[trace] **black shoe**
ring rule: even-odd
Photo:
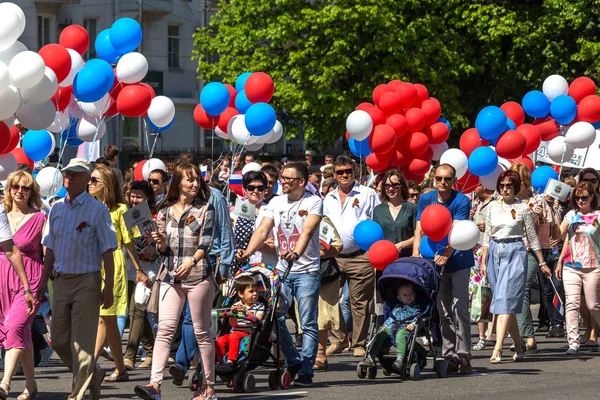
[[[291,378],[293,381],[300,370],[302,366],[302,362],[288,366],[287,370],[290,374],[291,376]]]
[[[450,360],[447,360],[447,373],[451,374],[454,373],[458,373],[460,370],[460,360],[454,359]]]
[[[306,387],[311,387],[313,384],[312,378],[310,376],[306,375],[299,375],[295,381],[294,384],[295,386]]]
[[[461,374],[471,374],[472,372],[472,367],[470,362],[471,361],[465,358],[461,358],[459,361],[459,370]]]
[[[566,333],[563,325],[559,324],[556,325],[556,336],[554,337],[560,338],[564,338],[566,335]]]
[[[540,324],[536,330],[537,333],[542,333],[549,332],[550,328],[550,326],[546,324]]]
[[[173,384],[177,386],[181,386],[183,383],[185,376],[185,372],[179,368],[179,367],[174,364],[169,367],[169,373],[171,376],[173,380]]]
[[[397,360],[395,360],[392,365],[391,368],[395,373],[400,374],[402,373],[403,365],[403,361]]]
[[[216,368],[216,372],[220,374],[228,374],[232,372],[234,368],[234,366],[233,364],[228,362],[222,365],[218,365]]]
[[[546,338],[553,338],[557,337],[557,325],[552,325],[554,326],[551,326],[547,334],[546,333]]]

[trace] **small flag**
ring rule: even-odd
[[[231,174],[230,177],[229,182],[229,186],[230,190],[234,192],[240,196],[240,197],[244,195],[243,193],[242,174]]]
[[[553,287],[555,294],[553,300],[553,305],[558,312],[562,315],[564,316],[565,308],[564,310],[564,305],[552,280],[551,278],[550,281]]]

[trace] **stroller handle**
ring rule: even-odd
[[[291,270],[293,265],[293,261],[288,261],[287,264],[287,268],[286,268],[282,277],[280,281],[283,283],[285,281]]]

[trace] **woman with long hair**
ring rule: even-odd
[[[196,164],[180,163],[175,167],[171,184],[168,192],[160,207],[157,218],[157,231],[152,233],[158,249],[165,257],[157,277],[161,281],[158,330],[155,343],[152,365],[151,379],[148,385],[135,387],[135,394],[144,399],[160,399],[160,388],[172,341],[184,304],[188,301],[202,363],[202,386],[194,395],[195,400],[217,400],[214,389],[215,379],[215,357],[214,344],[209,333],[212,303],[216,289],[215,267],[209,262],[209,254],[213,241],[215,214],[213,206],[208,203],[210,196],[210,189],[202,178],[200,170]]]
[[[114,298],[113,305],[107,309],[101,308],[96,343],[95,356],[96,360],[103,350],[105,341],[107,339],[115,365],[115,370],[104,380],[108,382],[128,381],[129,377],[124,362],[121,344],[121,338],[118,326],[117,316],[127,315],[127,272],[124,254],[121,247],[125,247],[136,269],[141,271],[137,254],[126,226],[123,215],[127,210],[118,179],[112,168],[99,164],[92,173],[88,186],[89,194],[107,206],[116,232],[118,247],[114,252],[114,286],[113,290]],[[144,279],[145,276],[141,276],[137,279]],[[101,273],[104,275],[104,268]]]
[[[13,267],[15,252],[11,254],[4,249],[0,253],[0,347],[6,349],[4,360],[4,375],[0,384],[0,399],[8,398],[12,376],[20,360],[26,380],[25,389],[17,399],[22,400],[35,399],[38,391],[34,375],[34,356],[32,340],[32,325],[38,306],[29,310],[26,301],[27,294],[37,290],[43,270],[43,264],[40,254],[42,235],[47,217],[42,211],[42,203],[37,182],[28,172],[18,171],[10,174],[7,180],[7,189],[2,203],[7,216],[14,242],[19,249],[29,286],[25,291],[23,283]]]

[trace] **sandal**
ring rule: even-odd
[[[490,359],[490,363],[493,364],[500,364],[502,361],[502,350],[499,350],[495,348],[492,356]]]
[[[3,382],[0,382],[0,398],[1,400],[5,400],[8,398],[10,391],[10,385],[7,384]]]
[[[155,388],[152,384],[149,384],[145,386],[139,385],[134,388],[135,394],[140,398],[147,400],[161,400],[161,394],[159,389]]]
[[[118,375],[114,373],[111,374],[111,375],[104,378],[104,382],[122,382],[129,381],[129,375],[127,371],[124,372]]]
[[[218,399],[215,392],[213,392],[213,394],[209,396],[207,394],[207,389],[205,388],[201,388],[196,391],[192,400],[218,400]]]
[[[25,389],[17,398],[17,400],[35,400],[37,397],[38,389],[36,384],[35,384],[31,386],[26,385]]]

